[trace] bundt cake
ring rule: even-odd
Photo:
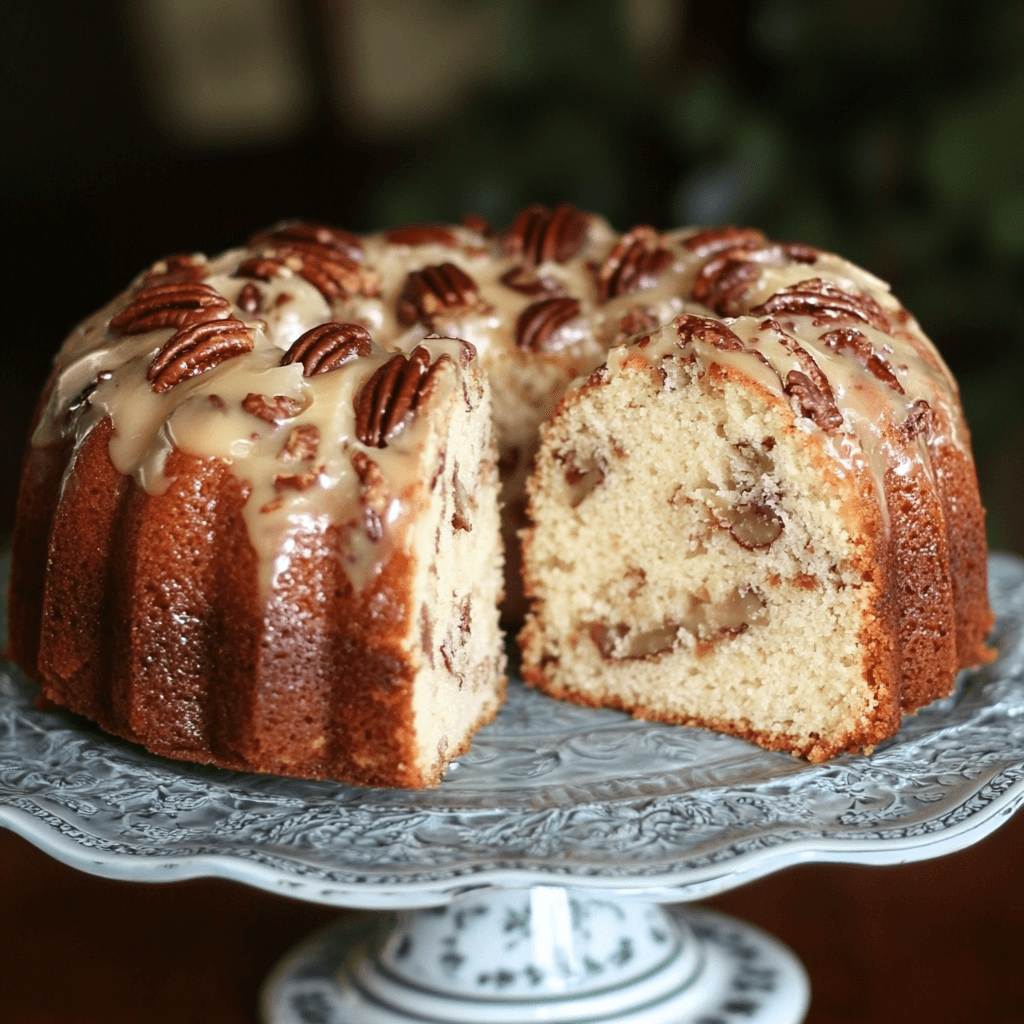
[[[415,225],[363,236],[305,221],[283,222],[218,258],[182,253],[159,261],[68,338],[40,404],[22,478],[12,566],[11,652],[46,697],[162,754],[231,767],[376,785],[429,786],[500,704],[504,663],[497,617],[505,539],[505,621],[523,620],[518,540],[542,425],[553,415],[533,478],[526,581],[535,605],[522,635],[527,680],[558,696],[727,729],[814,758],[873,743],[896,728],[900,714],[948,690],[957,666],[981,659],[988,621],[981,511],[954,382],[917,326],[871,275],[806,245],[776,245],[751,229],[614,232],[604,220],[567,206],[526,208],[497,236],[477,217],[456,225]],[[776,634],[779,649],[758,672]]]
[[[375,278],[358,259],[358,242],[322,230],[311,243],[272,236],[275,256],[238,250],[208,263],[194,256],[163,261],[72,334],[58,357],[25,464],[14,540],[10,609],[11,655],[40,686],[43,697],[95,720],[104,728],[166,756],[242,769],[388,786],[433,786],[478,727],[495,716],[503,695],[504,650],[497,609],[502,583],[497,474],[488,385],[469,343],[432,337],[420,340],[407,354],[385,352],[362,324],[333,320],[328,302],[337,288],[372,291]]]
[[[902,716],[951,691],[957,670],[988,659],[984,641],[992,621],[987,602],[983,514],[955,383],[935,350],[883,283],[840,258],[804,247],[771,245],[758,233],[728,230],[690,235],[681,244],[702,257],[686,294],[703,307],[613,349],[604,364],[566,395],[546,425],[528,493],[531,526],[524,540],[525,582],[532,606],[521,636],[524,678],[551,695],[593,706],[615,706],[645,718],[705,726],[818,761],[874,745],[896,732]]]

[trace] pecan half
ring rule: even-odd
[[[802,243],[784,243],[779,246],[780,250],[794,262],[811,263],[815,263],[821,251],[815,247]]]
[[[281,224],[252,236],[247,243],[251,248],[274,247],[285,245],[310,245],[333,251],[353,261],[360,262],[363,256],[363,246],[359,237],[345,230],[315,222],[302,220],[295,220]]]
[[[752,315],[811,315],[814,326],[826,326],[838,320],[849,319],[859,320],[883,332],[891,331],[891,325],[888,318],[878,303],[869,295],[848,293],[829,282],[816,277],[793,285],[773,295],[759,306],[750,311]]]
[[[465,214],[462,219],[462,224],[469,229],[485,237],[489,236],[493,232],[490,223],[483,217],[477,214]]]
[[[297,414],[304,406],[300,400],[282,395],[270,397],[256,393],[248,393],[241,403],[242,407],[245,411],[270,424],[276,424]]]
[[[450,314],[464,310],[476,303],[478,296],[476,284],[470,276],[454,264],[448,262],[428,267],[410,273],[397,303],[397,317],[400,323],[408,326],[418,321],[429,323],[432,318],[442,313]]]
[[[854,328],[838,328],[821,335],[820,340],[831,349],[841,355],[850,355],[878,379],[902,395],[906,392],[892,371],[891,366],[875,349],[862,333]]]
[[[684,240],[683,245],[700,257],[709,257],[730,248],[749,249],[758,248],[768,243],[767,238],[757,229],[728,226],[719,228],[713,228],[702,231]]]
[[[313,328],[300,336],[291,346],[281,360],[281,366],[301,362],[303,366],[303,375],[307,377],[336,369],[358,357],[371,355],[372,343],[370,334],[362,325],[354,323],[329,322]]]
[[[151,286],[143,289],[137,294],[131,304],[110,320],[110,331],[123,334],[137,334],[164,327],[180,328],[214,319],[228,311],[230,303],[211,286],[198,282],[179,282]]]
[[[552,278],[537,274],[533,269],[523,266],[516,266],[504,273],[499,279],[504,286],[529,296],[543,295],[554,296],[565,294],[561,284]]]
[[[741,351],[746,347],[738,336],[724,324],[714,319],[684,313],[673,321],[682,347],[695,339],[711,345],[721,350]]]
[[[390,243],[411,246],[434,244],[445,246],[451,248],[458,248],[460,244],[459,239],[451,229],[442,225],[425,224],[423,225],[410,225],[390,230],[385,233],[385,239]]]
[[[199,281],[206,277],[208,270],[206,258],[200,254],[178,253],[163,258],[154,263],[143,276],[144,285],[168,284]]]
[[[272,258],[256,257],[243,261],[236,269],[232,277],[251,278],[263,281],[269,281],[280,272],[284,262]]]
[[[526,307],[520,315],[516,325],[516,336],[518,345],[522,350],[530,352],[539,352],[551,347],[551,339],[559,329],[580,315],[581,307],[579,300],[572,298],[563,297],[540,300]]]
[[[623,235],[605,261],[598,273],[597,282],[599,298],[602,303],[619,295],[654,287],[657,283],[659,275],[672,263],[671,253],[661,243],[661,236],[650,226],[640,225]]]
[[[714,310],[721,316],[741,316],[745,311],[743,297],[750,284],[758,278],[762,270],[761,265],[749,259],[751,250],[747,248],[728,248],[718,252],[704,265],[696,276],[691,291],[691,297]]]
[[[834,395],[828,379],[810,353],[775,320],[767,319],[760,326],[761,330],[772,331],[785,349],[796,358],[802,367],[802,371],[790,371],[784,383],[784,391],[792,397],[796,397],[802,415],[811,419],[825,431],[842,425],[842,417],[835,403]]]
[[[618,337],[631,337],[642,333],[651,331],[658,327],[660,322],[658,317],[649,310],[641,306],[637,306],[628,310],[620,320],[618,326]]]
[[[431,364],[428,349],[418,346],[408,358],[398,353],[375,371],[355,396],[356,434],[360,441],[367,446],[382,448],[402,430],[407,422],[426,401],[432,392],[444,364],[453,362],[449,356],[443,355]]]
[[[319,247],[287,244],[267,250],[260,256],[243,261],[236,270],[233,276],[267,281],[280,272],[282,267],[287,267],[315,286],[328,301],[337,297],[348,298],[358,294],[372,295],[376,293],[377,279],[375,274],[360,267],[358,263],[341,253]]]
[[[262,304],[262,294],[260,290],[254,283],[250,281],[245,284],[239,293],[236,299],[236,303],[241,310],[251,315],[260,311]]]
[[[178,330],[164,346],[153,361],[146,374],[153,391],[160,393],[166,392],[179,383],[214,367],[228,359],[252,350],[254,342],[253,330],[235,317],[196,323]]]
[[[341,254],[322,255],[305,248],[291,247],[279,251],[284,263],[319,290],[326,300],[330,300],[337,297],[348,298],[358,294],[373,294],[376,290],[376,275],[363,270],[355,261]]]
[[[568,204],[561,204],[552,211],[541,205],[535,204],[522,211],[516,216],[505,240],[504,247],[508,254],[521,256],[527,265],[534,266],[551,260],[561,263],[566,262],[580,250],[585,242],[590,219],[586,214]]]

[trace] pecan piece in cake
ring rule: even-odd
[[[709,257],[728,249],[756,249],[768,243],[767,238],[757,229],[729,226],[704,230],[684,240],[683,245],[700,257]]]
[[[889,319],[878,303],[870,295],[849,293],[820,278],[813,278],[796,284],[773,295],[760,305],[750,311],[752,315],[812,315],[814,326],[825,326],[838,320],[849,319],[859,320],[883,332],[888,332],[892,329]]]
[[[452,362],[449,356],[443,355],[431,364],[428,349],[418,345],[409,358],[399,353],[377,369],[357,393],[354,402],[356,417],[356,435],[362,443],[370,447],[382,448],[401,431],[420,405],[428,399],[444,364]]]
[[[725,521],[719,525],[728,530],[733,540],[746,550],[768,549],[781,534],[783,530],[783,522],[771,508],[761,503],[747,502],[732,508],[719,510]]]
[[[294,246],[307,246],[332,251],[341,255],[352,261],[359,262],[363,256],[363,246],[361,240],[355,235],[345,230],[310,221],[294,220],[258,233],[249,239],[248,244],[251,248]]]
[[[271,397],[256,393],[248,393],[241,403],[242,407],[245,411],[270,424],[276,424],[295,415],[304,408],[304,404],[299,400],[288,396],[278,395]]]
[[[451,229],[442,225],[426,224],[422,225],[410,225],[390,230],[385,233],[385,240],[392,244],[412,246],[435,244],[451,248],[458,248],[460,243],[458,238]]]
[[[228,311],[229,303],[221,294],[208,285],[198,282],[180,282],[149,286],[142,289],[130,304],[110,320],[110,331],[123,334],[138,334],[159,328],[172,327],[180,328],[214,319]]]
[[[913,403],[905,420],[897,429],[907,443],[913,441],[918,435],[923,434],[927,437],[933,433],[935,414],[928,402],[923,399],[919,399]]]
[[[746,348],[740,338],[724,324],[714,319],[684,313],[673,321],[682,347],[695,339],[711,345],[721,350],[739,351]]]
[[[364,326],[354,323],[329,322],[311,329],[300,336],[291,346],[282,358],[281,366],[299,362],[303,364],[303,376],[311,376],[336,369],[358,357],[370,355],[372,348],[371,336]]]
[[[474,503],[459,476],[458,466],[456,462],[453,480],[453,499],[454,509],[451,519],[452,530],[471,532],[472,528]]]
[[[599,298],[602,303],[619,295],[654,287],[657,283],[659,275],[672,263],[671,253],[661,243],[661,237],[655,229],[646,225],[640,225],[625,234],[614,247],[598,273],[597,282]]]
[[[400,323],[407,326],[419,321],[429,323],[433,317],[442,313],[450,314],[465,310],[478,301],[478,293],[476,285],[472,278],[456,265],[446,261],[442,264],[430,266],[410,273],[397,303],[397,317]]]
[[[508,254],[521,256],[528,265],[533,266],[549,261],[564,263],[577,253],[585,243],[590,217],[569,204],[560,204],[553,211],[536,203],[522,211],[516,216],[505,240],[504,248]]]
[[[894,374],[890,365],[874,348],[863,333],[853,328],[837,328],[822,335],[819,339],[831,349],[841,355],[850,355],[878,379],[899,393],[904,394],[904,389]]]
[[[516,325],[516,336],[518,345],[522,350],[530,352],[539,352],[552,347],[552,338],[560,329],[580,315],[581,307],[579,300],[572,298],[562,297],[541,300],[526,307],[520,315]]]
[[[252,350],[254,341],[252,329],[234,317],[197,323],[178,330],[164,346],[153,361],[146,374],[153,391],[160,393],[166,392],[179,383],[214,367],[228,359]]]

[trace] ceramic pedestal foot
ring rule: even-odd
[[[792,953],[765,933],[732,918],[683,905],[666,907],[621,899],[609,893],[542,886],[527,890],[487,891],[435,909],[349,916],[311,937],[284,960],[266,982],[261,1002],[265,1024],[407,1024],[424,1021],[466,1024],[578,1024],[601,1021],[605,1024],[799,1024],[810,1000],[806,972]]]

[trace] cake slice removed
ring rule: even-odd
[[[977,593],[977,558],[959,548],[964,516],[981,516],[976,491],[940,467],[971,465],[948,373],[918,334],[911,344],[866,326],[859,338],[880,357],[895,350],[886,382],[860,354],[830,348],[817,310],[779,323],[759,315],[724,321],[693,315],[611,352],[607,364],[564,399],[546,427],[529,490],[531,527],[524,535],[525,584],[533,606],[520,636],[525,679],[548,694],[588,705],[618,707],[640,717],[709,727],[817,761],[877,743],[897,731],[902,715],[951,690],[958,667],[985,659],[982,641],[991,619],[983,601],[954,601],[954,591]],[[973,567],[956,581],[949,570],[951,547],[954,564]]]

